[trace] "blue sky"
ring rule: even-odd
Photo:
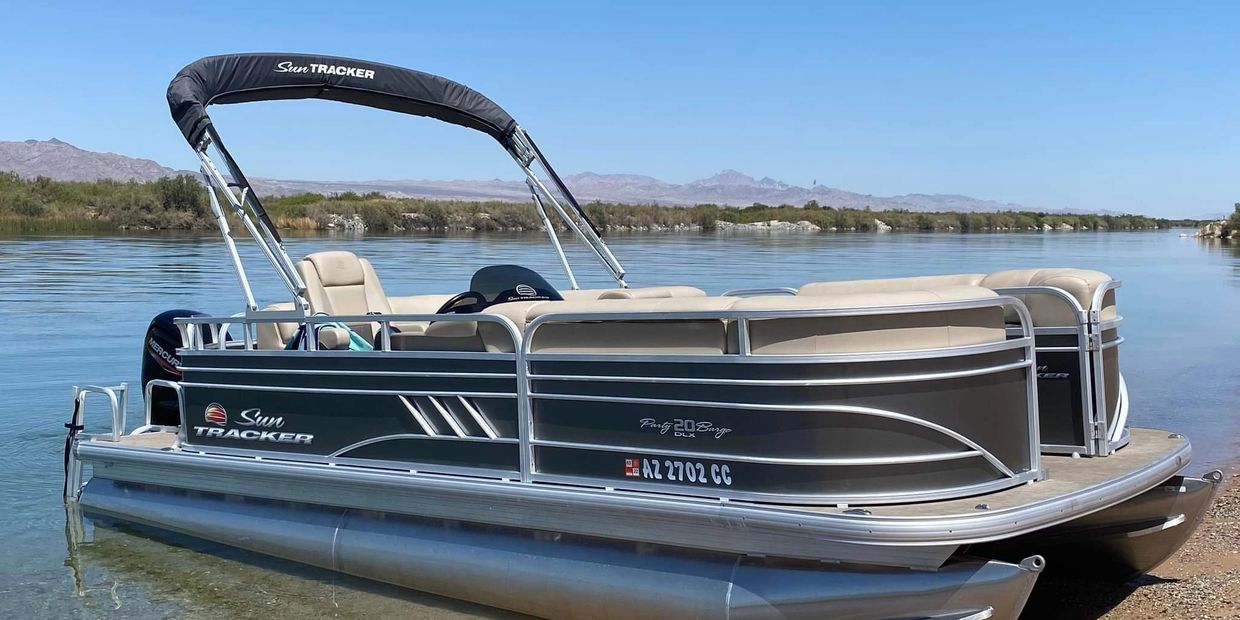
[[[681,183],[729,168],[798,184],[818,183],[871,194],[956,193],[1047,208],[1096,209],[1190,216],[1230,211],[1240,187],[1240,3],[1004,3],[990,2],[706,3],[436,3],[276,2],[9,4],[0,29],[0,140],[57,137],[82,147],[150,158],[173,167],[193,168],[195,160],[168,117],[163,90],[180,67],[204,55],[244,51],[312,52],[365,58],[437,73],[473,86],[505,107],[528,129],[560,172],[636,173]],[[417,178],[516,178],[511,162],[489,138],[457,127],[339,104],[313,101],[219,106],[211,114],[241,164],[254,176],[318,179]]]

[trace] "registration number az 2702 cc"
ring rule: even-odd
[[[706,463],[695,461],[672,459],[642,458],[625,458],[625,476],[650,480],[722,486],[731,486],[733,482],[731,467],[726,464]]]

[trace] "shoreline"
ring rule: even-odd
[[[1035,590],[1023,618],[1059,618],[1065,620],[1165,620],[1185,618],[1240,618],[1240,462],[1225,469],[1223,485],[1196,532],[1175,555],[1149,573],[1123,583],[1094,582],[1078,579],[1045,577],[1054,587]]]
[[[604,235],[617,237],[647,235],[656,236],[680,234],[734,236],[766,235],[771,236],[798,236],[838,234],[843,235],[927,234],[960,235],[1015,234],[1025,235],[1088,233],[1097,234],[1195,230],[1195,227],[1175,225],[1109,229],[1071,228],[1066,225],[1056,228],[1040,228],[986,227],[973,229],[893,227],[877,220],[883,227],[852,228],[819,227],[804,221],[792,222],[775,220],[748,224],[720,221],[712,226],[697,225],[645,226],[606,225],[598,227]],[[205,227],[181,228],[142,226],[114,226],[99,220],[74,221],[57,219],[33,220],[0,216],[0,237],[43,236],[151,237],[156,236],[218,236],[218,229]],[[546,235],[545,228],[450,226],[445,227],[373,228],[365,226],[311,226],[295,223],[290,227],[284,218],[272,218],[282,236],[305,236],[388,237],[469,236],[493,234],[504,235]],[[1195,234],[1181,233],[1180,237],[1206,239]],[[235,232],[241,225],[230,218],[230,226]],[[566,234],[571,231],[557,227],[557,233]]]

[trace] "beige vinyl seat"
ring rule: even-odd
[[[661,286],[630,288],[584,289],[560,291],[566,301],[613,299],[653,299],[691,297],[705,297],[706,293],[701,289],[689,286],[672,285],[674,286]]]
[[[799,289],[798,295],[838,295],[842,294],[896,292],[956,285],[978,285],[992,290],[1019,287],[1052,287],[1060,289],[1072,296],[1085,309],[1089,309],[1093,296],[1099,287],[1113,280],[1108,274],[1099,271],[1069,268],[1044,268],[999,271],[991,274],[953,274],[883,279],[807,283]],[[1015,295],[1028,307],[1035,327],[1071,326],[1076,324],[1071,308],[1059,297],[1047,294]],[[1117,317],[1114,290],[1105,293],[1101,315],[1104,320]],[[1009,309],[1007,313],[1008,322],[1014,322],[1018,319],[1014,310]]]
[[[728,318],[707,319],[583,320],[543,322],[531,336],[525,329],[530,322],[549,314],[578,315],[632,313],[642,314],[732,311],[823,310],[872,307],[893,308],[897,311],[880,315],[754,319],[749,321],[750,352],[756,355],[885,352],[950,347],[1005,341],[1004,311],[1000,306],[925,312],[899,312],[898,307],[953,301],[994,299],[999,295],[980,286],[952,285],[915,290],[822,296],[674,297],[636,299],[588,299],[500,304],[483,311],[508,317],[520,333],[532,338],[530,350],[536,353],[595,353],[684,355],[738,353],[737,322]],[[491,322],[435,322],[423,335],[396,335],[403,349],[513,352],[515,343],[507,332]]]
[[[371,262],[346,251],[326,251],[308,255],[295,266],[306,286],[307,296],[313,314],[347,315],[392,314],[391,306]],[[378,328],[378,323],[367,322],[363,323],[350,323],[349,327],[373,344]]]
[[[366,259],[345,251],[327,251],[308,255],[295,266],[306,285],[312,313],[334,315],[397,314],[433,314],[451,295],[435,294],[388,298],[372,264]],[[429,323],[424,321],[391,322],[391,326],[403,333],[421,333]],[[348,325],[372,343],[379,328],[379,322]]]
[[[609,312],[640,311],[658,306],[658,302],[675,303],[670,300],[685,300],[689,305],[702,302],[688,301],[706,299],[705,292],[698,288],[686,286],[661,286],[654,287],[619,289],[584,289],[561,291],[564,301],[539,301],[502,303],[487,308],[479,314],[502,315],[514,324],[518,335],[523,334],[528,321],[548,312]],[[494,322],[482,321],[440,321],[428,326],[423,333],[398,334],[393,341],[393,348],[405,350],[514,352],[516,343],[507,330]],[[613,302],[632,302],[626,306],[618,306]]]
[[[259,322],[256,329],[256,347],[261,350],[281,350],[285,348],[296,334],[299,324],[295,322]],[[350,338],[348,332],[332,327],[325,327],[319,329],[319,341],[318,346],[320,350],[347,349],[350,343]],[[295,309],[294,304],[290,302],[273,304],[265,307],[261,311],[291,311]]]
[[[334,315],[395,314],[432,314],[451,296],[444,294],[419,295],[388,298],[371,262],[347,251],[328,251],[311,254],[295,265],[307,288],[307,295],[312,313]],[[296,332],[297,323],[260,323],[257,329],[258,347],[262,349],[282,349]],[[390,323],[394,328],[402,332],[421,333],[429,322],[407,321]],[[373,343],[379,323],[349,324],[352,329]],[[293,303],[278,303],[265,307],[264,311],[287,311],[295,309]],[[321,338],[320,346],[327,348],[339,348],[331,345],[340,338]]]
[[[880,293],[930,289],[943,286],[978,286],[982,281],[986,274],[946,274],[938,275],[895,278],[840,281],[831,281],[808,283],[798,290],[797,295],[826,295]]]
[[[663,354],[723,354],[729,349],[726,321],[719,319],[677,319],[667,320],[551,322],[542,325],[535,332],[529,348],[532,352],[547,353],[640,353]],[[530,308],[525,316],[527,323],[547,314],[659,313],[670,312],[705,312],[729,310],[738,298],[732,297],[708,297],[702,296],[635,298],[611,298],[541,303]]]
[[[851,316],[759,319],[748,321],[750,349],[753,354],[806,354],[890,352],[961,346],[1005,341],[1006,336],[1003,309],[997,305],[979,308],[922,312],[897,312]],[[993,299],[999,295],[979,286],[951,284],[916,289],[813,295],[748,297],[735,302],[730,309],[741,311],[799,310],[863,308],[894,308],[943,302]]]
[[[259,322],[256,328],[256,348],[267,350],[282,350],[295,334],[298,327],[298,323],[282,322]],[[292,311],[296,307],[290,302],[272,304],[261,309],[263,311]]]
[[[985,276],[980,285],[993,289],[1024,287],[1055,287],[1069,294],[1086,310],[1090,309],[1094,295],[1099,288],[1112,280],[1111,276],[1101,271],[1069,268],[1042,268],[999,271]],[[1035,326],[1042,327],[1075,326],[1077,322],[1072,308],[1057,296],[1032,294],[1028,295],[1015,295],[1028,307]],[[1102,320],[1117,318],[1115,290],[1111,289],[1105,293],[1100,314]]]

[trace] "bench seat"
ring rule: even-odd
[[[890,312],[857,316],[770,318],[749,321],[750,352],[759,355],[885,352],[917,350],[999,342],[1005,339],[1003,311],[998,305],[989,307],[923,312]],[[734,311],[833,310],[852,308],[891,308],[958,301],[996,299],[995,292],[978,286],[950,285],[916,290],[826,296],[690,297],[573,300],[500,304],[483,312],[506,316],[522,333],[530,322],[549,314],[676,313]],[[547,321],[535,331],[529,348],[534,353],[721,354],[739,352],[737,327],[734,319],[708,319]],[[437,322],[420,335],[398,335],[393,348],[427,350],[465,350],[512,352],[514,343],[506,331],[492,322]]]
[[[926,312],[900,312],[851,316],[749,320],[750,349],[753,354],[806,354],[908,351],[999,342],[1006,339],[1003,310],[1000,306]],[[999,295],[983,287],[963,285],[946,285],[919,289],[813,296],[769,296],[745,298],[732,305],[733,310],[749,311],[869,308],[890,308],[947,302],[992,299]]]

